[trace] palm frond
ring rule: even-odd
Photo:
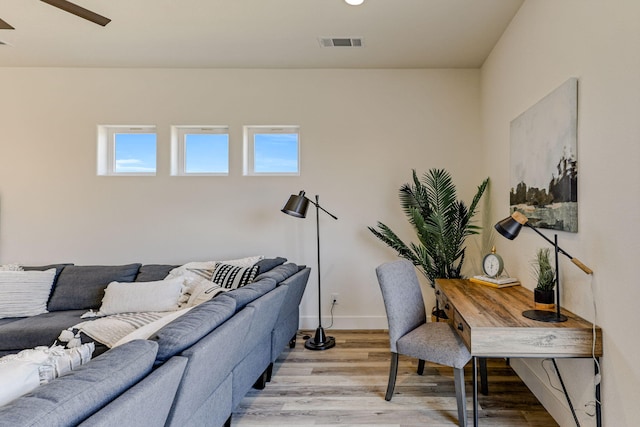
[[[420,178],[415,170],[412,170],[412,183],[403,184],[399,191],[400,204],[410,224],[414,227],[419,244],[414,243],[406,244],[385,224],[378,222],[377,228],[367,227],[375,236],[397,252],[399,256],[409,260],[427,277],[433,286],[436,278],[460,278],[465,255],[464,241],[469,235],[477,234],[481,228],[471,223],[478,204],[488,184],[488,178],[484,180],[478,189],[469,208],[461,201],[457,200],[456,188],[449,173],[443,169],[431,169]]]

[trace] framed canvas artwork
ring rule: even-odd
[[[578,180],[577,157],[577,108],[578,82],[577,78],[571,78],[512,121],[510,125],[510,152],[511,156],[510,185],[510,212],[519,211],[528,217],[531,224],[537,227],[572,232],[578,232],[578,209],[577,190]]]

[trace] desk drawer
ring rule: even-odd
[[[446,296],[443,292],[436,288],[436,294],[437,304],[439,309],[444,311],[447,317],[447,322],[453,325],[453,314],[454,310],[453,307],[448,300]]]
[[[454,310],[453,317],[453,326],[456,331],[466,344],[467,348],[471,348],[471,329],[467,323],[458,312],[457,310]]]

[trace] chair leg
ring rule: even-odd
[[[418,363],[417,374],[419,375],[423,375],[424,371],[425,363],[425,361],[421,359],[419,359]]]
[[[458,413],[458,419],[460,427],[467,427],[466,399],[464,376],[464,369],[462,368],[458,369],[454,367],[454,379],[456,396]]]
[[[392,351],[391,356],[391,361],[389,377],[388,385],[387,390],[385,397],[385,401],[390,401],[392,397],[394,391],[397,373],[398,365],[398,359],[399,357],[398,353],[393,353]]]

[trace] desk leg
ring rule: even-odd
[[[477,372],[478,366],[478,358],[474,356],[472,359],[472,368],[473,390],[473,406],[474,424],[473,422],[474,427],[478,427],[479,422],[478,411],[478,376]]]
[[[601,402],[601,391],[600,387],[601,387],[600,382],[598,382],[595,387],[596,411],[596,419],[597,427],[602,427]],[[595,374],[600,376],[599,365],[599,358],[594,359],[595,370]]]
[[[486,396],[488,395],[488,391],[487,362],[487,358],[483,357],[479,358],[480,376],[480,384],[481,388],[480,389],[482,394]]]

